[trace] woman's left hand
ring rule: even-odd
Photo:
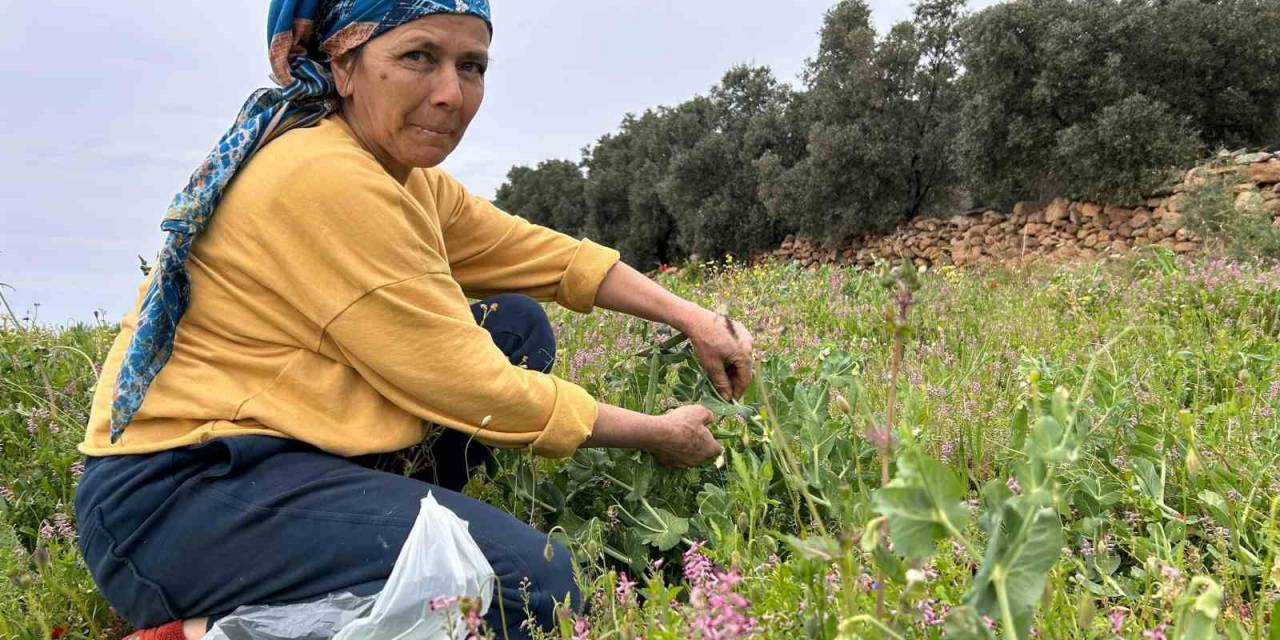
[[[714,312],[699,308],[691,320],[685,323],[684,332],[689,338],[697,358],[707,372],[713,386],[727,400],[736,400],[743,395],[752,377],[752,336],[742,324]]]

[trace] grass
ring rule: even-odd
[[[994,487],[1029,492],[1021,437],[1028,407],[1046,406],[1058,387],[1071,390],[1072,406],[1091,426],[1075,457],[1058,465],[1050,506],[1061,522],[1061,548],[1033,601],[1032,629],[1042,638],[1206,637],[1203,628],[1240,638],[1268,638],[1280,586],[1280,422],[1280,270],[1246,263],[1149,253],[1134,261],[1030,269],[945,270],[923,274],[906,330],[905,350],[897,385],[890,385],[895,327],[885,319],[894,297],[873,274],[829,267],[805,272],[790,265],[703,266],[661,277],[667,287],[710,308],[722,307],[753,329],[761,379],[740,407],[715,403],[679,348],[644,350],[668,337],[649,324],[602,311],[587,317],[554,310],[562,351],[554,372],[581,384],[601,400],[654,410],[707,400],[722,417],[714,428],[729,450],[723,465],[679,472],[656,469],[638,454],[586,451],[559,464],[506,453],[492,475],[467,489],[563,537],[575,552],[594,605],[588,618],[565,617],[553,638],[632,638],[755,637],[977,637],[1001,631],[962,628],[960,610],[984,560]],[[116,329],[109,325],[40,328],[9,318],[0,341],[0,638],[111,637],[125,630],[94,590],[76,552],[69,508],[78,470],[76,453],[96,374]],[[900,525],[884,543],[874,538],[886,505],[875,436],[893,389],[896,484],[903,481],[906,455],[939,461],[965,501],[958,536],[946,533],[927,557],[900,557],[907,545]],[[834,410],[837,391],[851,409]]]

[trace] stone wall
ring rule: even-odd
[[[1201,249],[1200,239],[1186,227],[1178,205],[1188,187],[1203,181],[1210,174],[1235,174],[1239,181],[1235,187],[1239,204],[1261,205],[1280,223],[1280,152],[1221,153],[1215,163],[1187,170],[1175,187],[1146,199],[1140,204],[1123,206],[1071,201],[1061,198],[1046,202],[1019,202],[1010,213],[993,210],[975,210],[947,218],[923,217],[904,222],[891,232],[864,236],[845,246],[832,247],[789,236],[777,250],[756,256],[763,259],[771,255],[800,261],[805,268],[814,264],[837,263],[870,266],[878,259],[895,261],[905,256],[921,266],[966,265],[1051,259],[1069,260],[1121,255],[1139,247],[1158,243],[1178,253],[1191,253]]]

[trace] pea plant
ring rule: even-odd
[[[1010,418],[1008,444],[978,470],[980,441],[961,446],[960,465],[935,458],[928,423],[919,420],[916,392],[901,379],[919,278],[909,263],[888,271],[879,281],[885,292],[882,337],[892,342],[891,361],[883,389],[867,381],[858,352],[824,348],[816,362],[798,366],[782,357],[759,361],[755,382],[740,401],[727,401],[709,384],[684,336],[673,334],[638,352],[622,393],[624,403],[651,414],[660,410],[659,397],[675,403],[703,403],[717,418],[713,431],[727,451],[714,465],[688,470],[661,469],[645,454],[614,450],[583,450],[558,468],[523,457],[501,471],[491,483],[536,524],[562,537],[582,556],[641,575],[665,564],[676,568],[682,555],[704,548],[729,565],[758,565],[783,556],[800,568],[818,610],[807,617],[806,630],[817,637],[911,637],[923,627],[934,637],[972,639],[1032,637],[1037,611],[1072,564],[1097,584],[1091,587],[1100,597],[1115,587],[1119,559],[1100,542],[1096,554],[1063,562],[1072,537],[1104,539],[1107,508],[1124,488],[1098,480],[1089,468],[1111,443],[1093,442],[1096,421],[1109,420],[1118,395],[1109,376],[1090,366],[1076,392],[1055,384],[1051,366],[1029,358],[1022,364],[1024,396]],[[1211,579],[1196,577],[1178,601],[1177,621],[1168,638],[1212,638],[1223,589]],[[940,550],[946,551],[964,579],[952,583],[955,605],[943,616],[927,606],[926,578]],[[1137,485],[1159,502],[1157,455],[1142,456],[1142,433],[1133,446]]]

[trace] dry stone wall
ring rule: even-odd
[[[1231,174],[1239,177],[1235,189],[1238,206],[1261,206],[1280,224],[1280,152],[1235,153],[1221,154],[1215,163],[1188,170],[1175,187],[1135,205],[1113,205],[1057,199],[1047,202],[1019,202],[1008,213],[989,209],[975,210],[947,218],[923,217],[904,222],[891,232],[864,236],[844,246],[833,247],[789,236],[777,250],[756,256],[759,260],[773,256],[800,261],[803,266],[834,263],[870,266],[877,260],[912,259],[918,266],[969,265],[1037,260],[1077,260],[1119,255],[1156,243],[1183,255],[1200,250],[1202,241],[1186,227],[1179,206],[1187,189],[1205,180],[1210,174]]]

